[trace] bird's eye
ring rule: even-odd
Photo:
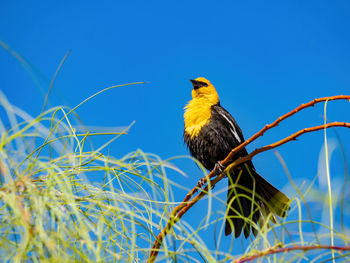
[[[203,82],[198,82],[198,87],[206,87],[209,85],[207,83]]]

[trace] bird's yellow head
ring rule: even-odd
[[[211,104],[215,104],[219,102],[219,98],[217,93],[214,87],[210,82],[210,81],[203,77],[200,77],[193,80],[189,80],[191,81],[193,85],[192,96],[193,100],[198,98],[208,100]]]
[[[185,132],[193,138],[198,135],[202,127],[208,123],[211,116],[211,107],[219,102],[219,98],[217,93],[213,85],[206,79],[202,77],[200,77],[190,81],[193,83],[192,100],[188,102],[185,108],[184,118],[185,122]]]

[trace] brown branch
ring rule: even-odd
[[[263,136],[264,133],[268,130],[279,125],[282,121],[288,118],[302,110],[309,107],[313,107],[315,104],[326,101],[339,100],[349,100],[350,102],[350,95],[336,95],[338,96],[334,96],[319,98],[315,99],[305,104],[302,104],[298,107],[284,115],[275,120],[273,123],[265,125],[265,127],[255,134],[250,138],[231,151],[231,152],[223,161],[227,160],[225,159],[231,160],[234,155],[259,137]]]
[[[148,262],[154,262],[157,255],[160,247],[164,238],[175,223],[180,220],[183,215],[196,203],[204,196],[208,193],[208,184],[200,193],[189,202],[185,201],[178,206],[174,209],[166,226],[157,237],[154,243],[149,257]],[[342,122],[333,122],[325,125],[321,125],[313,127],[303,129],[277,142],[257,149],[245,156],[239,158],[234,162],[227,167],[226,170],[231,169],[236,166],[247,161],[252,159],[257,154],[273,149],[293,140],[295,140],[303,134],[320,130],[332,127],[345,127],[350,128],[350,123]],[[225,172],[214,179],[210,181],[210,186],[212,187],[223,178],[225,177]],[[188,195],[184,198],[186,199]]]
[[[166,226],[159,234],[154,242],[148,261],[149,262],[153,262],[157,256],[161,245],[164,238],[168,233],[168,232],[176,222],[180,220],[183,215],[196,203],[204,196],[208,193],[208,186],[206,186],[200,193],[189,202],[188,201],[184,201],[174,209]],[[269,145],[256,149],[249,154],[243,157],[238,158],[235,162],[229,165],[225,170],[232,169],[233,167],[252,159],[256,155],[263,152],[273,149],[293,140],[295,140],[303,134],[333,127],[345,127],[350,128],[350,123],[344,122],[332,122],[325,125],[321,125],[309,128],[305,128],[279,141]],[[210,181],[210,186],[212,187],[223,178],[225,177],[225,172],[214,179]],[[187,199],[188,193],[186,197]]]
[[[166,226],[158,235],[154,243],[147,262],[154,262],[158,254],[161,245],[164,238],[175,223],[197,202],[208,192],[208,186],[203,189],[191,202],[188,202],[197,191],[198,187],[196,186],[187,194],[181,204],[174,208]],[[316,99],[308,103],[301,105],[290,112],[278,118],[272,123],[267,125],[257,133],[231,151],[227,157],[220,163],[224,166],[228,165],[237,152],[261,136],[268,130],[276,126],[281,122],[289,117],[306,108],[313,106],[318,103],[326,101],[346,99],[350,101],[350,95],[339,95],[337,96],[325,97]],[[338,126],[350,127],[349,123],[334,122],[324,125],[304,129],[276,143],[257,149],[246,156],[238,159],[232,164],[230,166],[231,169],[233,165],[235,166],[250,159],[257,154],[277,147],[291,140],[295,140],[296,138],[304,133],[315,131],[326,128]],[[221,175],[211,181],[210,185],[213,186],[225,176]],[[205,183],[217,173],[214,168],[205,179]]]
[[[321,125],[303,129],[281,140],[272,144],[256,149],[254,151],[247,155],[243,157],[238,158],[238,160],[231,164],[235,166],[237,165],[252,159],[252,157],[253,157],[259,153],[276,148],[290,141],[295,140],[300,136],[303,134],[333,127],[345,127],[350,128],[350,123],[344,122],[331,122],[333,123],[328,123],[324,125]],[[227,167],[228,169],[231,165]]]
[[[229,154],[225,159],[220,162],[224,166],[228,164],[231,161],[235,154],[244,148],[249,144],[254,141],[258,138],[264,135],[266,131],[273,128],[277,126],[284,120],[288,118],[302,110],[309,107],[313,107],[315,104],[326,101],[339,100],[350,100],[350,95],[338,95],[334,96],[319,98],[315,99],[305,104],[301,104],[300,106],[280,117],[276,119],[273,123],[265,125],[262,129],[244,142],[232,150]],[[197,192],[198,188],[199,187],[195,187],[187,194],[182,203],[184,203],[191,199],[193,195]],[[217,171],[214,170],[209,173],[207,177],[209,179],[215,175]],[[176,213],[182,209],[179,207],[175,207],[174,213],[176,209]],[[206,183],[207,179],[203,182]]]
[[[318,245],[316,246],[296,246],[284,248],[276,247],[268,249],[264,251],[262,251],[254,255],[246,257],[243,257],[239,259],[232,261],[235,263],[242,263],[250,261],[252,261],[261,257],[262,257],[274,254],[288,252],[298,250],[308,251],[311,250],[322,249],[337,250],[341,252],[344,251],[350,251],[350,246],[343,246],[345,247],[337,246],[322,245]]]
[[[334,123],[329,123],[325,125],[322,125],[304,129],[297,132],[275,143],[259,148],[255,150],[249,154],[243,157],[238,158],[235,162],[229,165],[226,169],[227,170],[231,169],[236,166],[247,161],[252,159],[256,155],[263,152],[273,149],[295,139],[303,134],[310,132],[316,131],[327,128],[334,127],[345,127],[350,128],[350,123],[342,122],[332,122]],[[205,195],[207,194],[208,190],[208,186],[194,198],[191,201],[186,203],[183,207],[178,213],[175,218],[175,223],[197,202]],[[224,173],[219,176],[212,180],[211,180],[210,184],[212,187],[223,178],[225,177]]]

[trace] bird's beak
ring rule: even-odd
[[[197,81],[195,80],[190,79],[191,83],[194,85],[196,85]]]

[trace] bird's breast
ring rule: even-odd
[[[198,134],[201,130],[209,121],[211,117],[211,105],[207,105],[204,101],[198,100],[193,100],[189,102],[185,108],[184,118],[185,124],[185,132],[192,138],[193,138],[198,135]]]

